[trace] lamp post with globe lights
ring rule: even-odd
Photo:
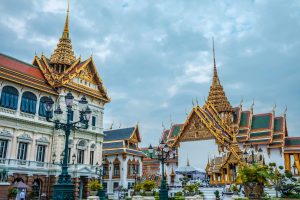
[[[53,187],[53,200],[74,200],[74,185],[72,182],[71,177],[68,173],[68,155],[69,138],[71,131],[78,129],[87,129],[88,125],[91,115],[91,111],[88,106],[88,102],[85,96],[82,96],[78,104],[79,108],[79,112],[80,116],[78,121],[72,122],[72,116],[73,112],[72,108],[74,103],[74,96],[69,91],[65,97],[66,111],[67,117],[65,123],[63,120],[63,111],[58,104],[57,108],[53,112],[53,108],[54,102],[51,97],[47,97],[45,108],[46,106],[46,121],[55,123],[55,130],[63,130],[65,133],[65,141],[64,150],[62,154],[62,170],[57,182]]]
[[[102,163],[101,165],[99,165],[98,161],[96,164],[96,168],[95,169],[96,175],[98,175],[98,180],[101,185],[101,187],[98,191],[97,196],[99,196],[99,199],[102,200],[106,200],[106,192],[104,187],[103,189],[103,167]]]
[[[168,200],[168,191],[165,174],[164,173],[164,166],[167,161],[167,160],[171,159],[175,157],[175,151],[171,149],[169,145],[162,140],[156,151],[157,159],[161,162],[162,170],[162,177],[159,194],[159,199],[162,200]],[[153,152],[153,147],[150,145],[148,150],[150,155],[150,158],[152,158]]]
[[[255,152],[253,144],[252,145],[251,143],[250,148],[248,152],[245,148],[243,155],[244,153],[244,158],[246,163],[250,164],[254,164],[260,162],[264,161],[263,160],[263,151],[260,147],[257,152]],[[249,155],[250,153],[250,157]]]

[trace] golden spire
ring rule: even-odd
[[[174,170],[172,165],[172,170],[170,176],[173,177],[175,176]]]
[[[213,73],[212,85],[211,85],[207,101],[212,104],[216,109],[219,112],[233,112],[233,110],[226,96],[222,86],[219,79],[217,71],[215,55],[214,42],[214,38],[213,41],[213,58],[214,62]]]
[[[61,38],[60,38],[56,48],[51,56],[50,61],[53,64],[57,64],[70,66],[72,63],[76,61],[76,58],[73,51],[72,46],[71,40],[69,37],[69,0],[68,3],[68,7],[67,12],[66,19],[63,32]]]
[[[187,156],[187,165],[185,166],[190,166],[188,155]]]

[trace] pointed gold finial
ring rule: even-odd
[[[240,108],[242,108],[243,101],[243,97],[242,96],[240,103]]]
[[[214,106],[219,113],[222,112],[233,112],[233,110],[226,96],[222,86],[219,79],[216,64],[214,41],[214,38],[212,38],[213,52],[213,75],[212,82],[207,100],[207,102],[208,102]]]
[[[62,38],[67,38],[65,39],[69,38],[69,0],[68,0],[68,4],[67,11],[66,19],[64,27],[64,32],[63,30]]]
[[[193,98],[192,101],[193,109],[195,107],[194,100]]]
[[[163,122],[162,121],[162,126],[164,132],[166,130]]]
[[[195,98],[196,104],[198,107],[199,105],[197,97]]]
[[[112,130],[113,128],[114,122],[113,120],[112,124],[111,124],[109,129]]]
[[[286,114],[288,109],[286,104],[285,108],[284,113],[285,116]]]
[[[69,0],[68,1],[67,13],[66,18],[64,28],[61,38],[60,38],[56,48],[50,58],[50,62],[53,64],[61,65],[65,65],[69,66],[76,61],[76,58],[73,51],[72,46],[71,40],[69,36],[69,15],[70,9]]]
[[[276,103],[275,103],[272,109],[272,112],[275,113],[276,107]]]
[[[213,60],[214,64],[213,79],[213,84],[220,84],[217,72],[216,62],[215,55],[214,40],[213,36],[212,38],[213,46]]]
[[[187,166],[190,166],[188,154],[187,155]]]
[[[255,99],[253,99],[251,107],[251,111],[253,114],[254,104],[255,106],[254,100]]]

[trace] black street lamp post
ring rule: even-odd
[[[99,196],[100,200],[106,200],[106,192],[104,187],[103,186],[103,165],[99,165],[97,161],[95,171],[96,171],[96,175],[98,175],[98,180],[101,185],[101,187],[98,191],[98,194],[97,195]]]
[[[175,152],[170,148],[168,144],[164,143],[163,139],[160,143],[160,144],[156,151],[157,157],[157,159],[161,162],[162,170],[162,177],[160,189],[159,194],[159,199],[162,200],[168,200],[168,191],[165,174],[164,173],[164,165],[167,161],[167,160],[172,158],[175,157]],[[150,155],[150,158],[152,158],[153,152],[153,147],[150,145],[148,150]]]
[[[256,154],[256,155],[255,157],[254,147],[252,143],[250,146],[250,149],[248,153],[246,149],[245,148],[243,155],[244,153],[244,158],[246,163],[254,165],[252,164],[254,164],[258,162],[261,162],[263,159],[263,154],[262,156],[263,151],[260,147]],[[249,154],[251,154],[251,161],[249,158]]]
[[[74,200],[74,185],[72,182],[71,177],[68,173],[68,153],[69,139],[70,133],[76,129],[87,129],[89,120],[91,115],[91,111],[88,106],[88,102],[84,95],[79,102],[79,107],[80,117],[79,121],[72,122],[72,116],[73,112],[72,108],[74,99],[74,96],[69,92],[65,97],[65,101],[67,109],[67,119],[65,123],[62,122],[62,116],[63,112],[59,105],[54,111],[54,119],[52,120],[53,116],[52,111],[53,113],[53,108],[54,102],[50,96],[46,101],[46,121],[55,123],[55,129],[58,130],[60,129],[65,131],[65,143],[64,150],[61,156],[62,158],[62,171],[59,177],[57,183],[53,187],[53,200]]]

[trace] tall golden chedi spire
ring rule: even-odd
[[[51,65],[52,64],[57,66],[55,68],[60,72],[67,68],[71,65],[76,61],[76,58],[73,51],[72,46],[71,40],[69,36],[69,0],[68,2],[68,7],[67,12],[66,19],[63,32],[61,38],[60,38],[56,48],[51,56],[50,61]]]
[[[211,85],[208,97],[207,102],[213,105],[219,113],[232,113],[233,111],[232,107],[226,96],[222,86],[219,79],[217,71],[215,55],[214,43],[214,39],[213,41],[213,57],[214,61],[213,74],[212,85]]]

